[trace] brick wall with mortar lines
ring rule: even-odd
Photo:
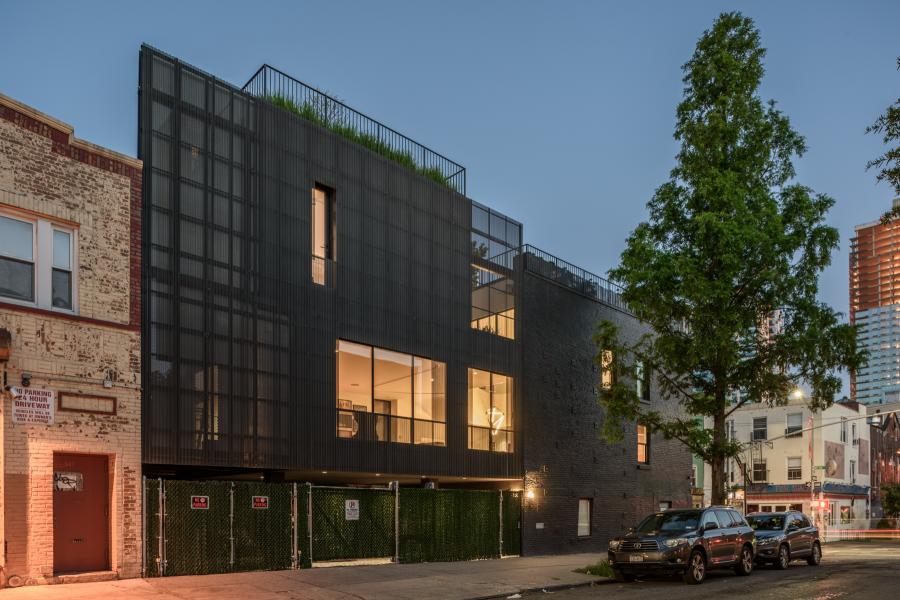
[[[19,385],[23,371],[32,373],[32,388],[117,398],[116,415],[109,415],[57,410],[53,426],[12,424],[10,394],[2,393],[5,474],[2,495],[6,552],[3,580],[17,574],[26,584],[53,581],[53,452],[102,453],[110,459],[110,564],[120,577],[139,576],[141,563],[140,349],[140,163],[72,138],[71,128],[0,95],[0,207],[11,207],[78,224],[77,316],[69,316],[0,302],[0,326],[12,334],[11,357],[5,366],[9,385]],[[104,388],[103,380],[110,380],[112,388]]]
[[[523,552],[527,555],[575,552],[604,552],[608,541],[649,512],[657,510],[659,501],[671,501],[674,506],[690,506],[691,454],[677,442],[651,436],[650,466],[638,468],[636,426],[626,428],[623,443],[609,444],[600,437],[603,415],[595,393],[600,371],[595,361],[596,347],[592,338],[600,319],[615,321],[626,339],[635,339],[647,330],[637,319],[527,272],[523,284],[524,358],[522,391],[523,437],[526,487],[535,491],[535,499],[526,499],[523,520]],[[592,498],[591,536],[577,536],[579,498]],[[660,397],[652,384],[650,401],[662,409]],[[543,530],[535,527],[543,522]]]

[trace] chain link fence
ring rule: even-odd
[[[319,561],[395,557],[395,494],[394,490],[353,488],[312,487],[312,560]]]
[[[522,493],[492,491],[329,487],[290,483],[154,480],[144,480],[144,575],[148,577],[305,568],[322,561],[387,558],[402,562],[451,561],[482,559],[520,554]]]
[[[500,492],[486,491],[410,489],[400,489],[400,532],[399,541],[401,562],[421,562],[452,561],[496,558],[500,557]]]

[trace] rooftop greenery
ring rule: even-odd
[[[351,126],[345,125],[330,117],[327,110],[313,102],[306,102],[299,104],[287,97],[279,94],[270,94],[262,97],[267,101],[329,130],[378,154],[396,162],[416,172],[425,177],[452,189],[452,186],[438,167],[425,167],[418,165],[410,153],[396,150],[375,136],[361,132]]]

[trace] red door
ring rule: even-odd
[[[54,454],[53,510],[54,526],[54,572],[66,573],[109,570],[109,482],[108,461],[106,456],[81,454]]]

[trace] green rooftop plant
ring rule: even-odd
[[[453,188],[440,169],[436,167],[425,167],[418,165],[410,153],[394,149],[387,143],[376,136],[361,132],[352,126],[340,123],[333,114],[329,114],[328,106],[323,102],[307,101],[300,104],[281,94],[270,94],[262,97],[274,105],[291,112],[303,118],[327,129],[376,153],[402,165],[416,172],[425,177],[448,187]]]

